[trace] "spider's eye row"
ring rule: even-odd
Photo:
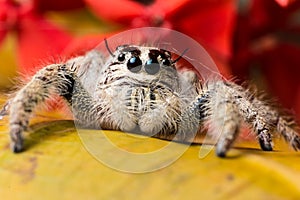
[[[157,73],[160,69],[160,66],[157,60],[158,59],[150,59],[146,61],[145,66],[145,70],[148,74],[153,75]]]
[[[142,67],[142,62],[139,57],[136,57],[134,56],[132,57],[128,60],[127,65],[128,70],[134,73],[136,73],[140,71]]]
[[[125,59],[125,55],[126,54],[122,53],[118,55],[118,60],[119,62],[123,62]]]

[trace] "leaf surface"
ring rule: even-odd
[[[275,142],[280,151],[270,152],[262,152],[254,141],[238,142],[234,149],[230,151],[228,158],[222,159],[216,157],[213,152],[203,159],[198,158],[200,145],[192,145],[176,162],[165,168],[151,173],[137,174],[123,173],[105,166],[88,153],[81,141],[71,120],[61,120],[61,115],[53,111],[47,114],[39,114],[33,118],[32,123],[26,137],[26,151],[19,154],[14,154],[9,150],[7,117],[0,121],[0,189],[1,199],[20,199],[24,200],[45,199],[148,199],[261,199],[297,199],[300,195],[300,174],[299,153],[290,151],[281,139]],[[116,145],[123,148],[133,146],[144,151],[165,145],[169,142],[153,138],[147,138],[148,142],[140,143],[141,138],[129,136],[123,133],[115,131],[104,131]],[[90,134],[98,134],[96,130],[89,130]],[[180,148],[183,144],[176,144]],[[3,97],[0,104],[4,103]]]

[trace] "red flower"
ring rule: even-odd
[[[236,1],[232,0],[112,0],[68,0],[64,1],[52,0],[28,0],[24,1],[10,0],[0,0],[0,46],[8,33],[15,32],[17,37],[17,57],[23,70],[33,66],[58,55],[67,55],[85,51],[91,48],[113,33],[99,34],[93,36],[89,35],[79,38],[75,38],[65,31],[47,20],[44,16],[45,11],[56,11],[81,8],[86,5],[102,20],[109,21],[120,26],[117,32],[136,27],[154,26],[170,28],[186,34],[202,44],[211,55],[223,74],[229,76],[232,70],[239,79],[255,74],[259,74],[263,81],[267,82],[269,90],[288,108],[292,108],[300,113],[300,81],[299,77],[300,72],[298,67],[300,51],[300,24],[298,19],[300,8],[300,2],[293,0],[264,0],[240,1],[239,9],[236,8]]]
[[[156,26],[174,29],[186,34],[196,40],[204,46],[214,58],[223,73],[228,74],[228,69],[225,65],[227,59],[231,52],[230,45],[235,16],[235,0],[211,0],[207,1],[189,0],[113,0],[104,0],[100,1],[96,0],[85,0],[87,4],[94,13],[102,19],[106,19],[115,23],[119,23],[125,29],[149,26]]]
[[[56,56],[63,50],[72,39],[72,37],[66,32],[50,22],[46,20],[42,13],[45,10],[42,2],[49,2],[47,1],[34,1],[0,0],[0,46],[7,33],[15,33],[17,41],[17,59],[22,71],[26,71],[36,65],[43,61]]]
[[[34,1],[35,7],[35,8],[38,12],[42,13],[46,11],[61,11],[79,9],[80,9],[86,6],[83,0],[31,0]]]
[[[284,7],[285,7],[294,2],[295,1],[297,0],[275,0],[278,4]]]
[[[286,107],[298,111],[297,116],[300,120],[300,114],[299,110],[300,104],[299,98],[300,86],[300,78],[299,80],[300,70],[299,66],[300,60],[300,47],[299,43],[300,39],[300,27],[298,14],[300,10],[300,1],[280,1],[281,3],[286,2],[291,2],[284,7],[278,4],[273,0],[254,0],[249,4],[245,5],[239,14],[234,38],[233,39],[233,52],[232,61],[233,72],[240,77],[246,77],[252,74],[254,79],[258,74],[267,84],[268,88],[274,95],[278,97],[281,103]]]

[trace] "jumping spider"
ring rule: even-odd
[[[209,126],[213,127],[208,134],[216,135],[218,131],[222,131],[216,145],[216,155],[224,157],[239,134],[239,130],[242,121],[247,122],[256,134],[262,150],[271,151],[273,147],[272,140],[272,133],[276,130],[296,150],[300,149],[300,138],[296,131],[290,127],[290,123],[281,116],[264,102],[260,100],[247,90],[240,86],[226,80],[208,81],[202,82],[192,70],[181,70],[177,68],[176,60],[171,52],[159,48],[131,45],[124,45],[119,47],[113,52],[109,51],[112,55],[106,62],[99,50],[93,50],[84,55],[69,60],[65,63],[48,65],[37,72],[27,84],[17,92],[4,109],[9,115],[9,119],[11,146],[12,152],[19,152],[23,150],[23,133],[28,126],[29,119],[35,108],[55,93],[61,96],[72,109],[75,121],[85,127],[118,130],[153,136],[164,139],[175,139],[181,141],[190,141],[193,136]]]

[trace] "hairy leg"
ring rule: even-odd
[[[300,138],[297,132],[289,126],[289,123],[282,117],[278,113],[278,112],[262,101],[257,98],[248,91],[243,88],[242,87],[229,82],[224,82],[226,89],[231,94],[235,104],[238,109],[240,114],[244,120],[246,122],[250,124],[256,133],[262,150],[267,151],[272,151],[273,147],[272,138],[272,132],[276,131],[284,137],[287,142],[295,149],[300,149]]]
[[[298,133],[295,129],[291,128],[291,125],[292,123],[285,119],[281,117],[279,117],[277,123],[276,128],[277,130],[284,138],[290,145],[290,146],[294,148],[295,151],[300,150],[300,137]]]
[[[9,124],[10,128],[11,148],[14,152],[19,152],[23,150],[23,131],[25,131],[28,125],[30,116],[36,107],[43,102],[53,94],[51,93],[57,93],[62,96],[70,103],[72,99],[72,90],[74,83],[74,72],[70,69],[73,67],[63,64],[54,64],[45,67],[38,72],[27,85],[24,86],[21,90],[17,92],[14,98],[10,101]]]
[[[241,121],[241,117],[233,99],[231,92],[227,90],[225,86],[222,81],[207,85],[207,92],[208,99],[205,103],[207,110],[207,114],[206,121],[209,133],[213,136],[215,140],[217,140],[216,150],[216,154],[220,157],[225,157],[226,153],[231,147],[238,135]]]

